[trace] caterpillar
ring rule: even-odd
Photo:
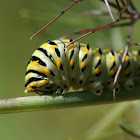
[[[103,50],[97,47],[93,48],[90,47],[89,44],[84,44],[76,42],[72,44],[68,47],[65,47],[73,40],[69,39],[63,39],[61,40],[55,40],[49,41],[40,46],[33,54],[28,63],[27,70],[25,78],[25,85],[26,89],[24,93],[35,92],[40,95],[55,94],[60,94],[64,95],[68,91],[70,87],[77,89],[81,88],[86,89],[97,95],[101,95],[103,89],[107,89],[112,92],[114,86],[113,81],[117,70],[121,62],[124,50],[116,51],[109,49]],[[118,79],[116,86],[116,92],[119,92],[121,87],[131,91],[134,87],[135,82],[136,83],[140,84],[140,50],[134,50],[128,52],[125,58],[125,61],[123,65],[122,70]]]

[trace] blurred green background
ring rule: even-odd
[[[83,12],[87,10],[98,9],[107,10],[104,4],[97,0],[86,0],[78,4],[69,11],[45,31],[31,41],[29,39],[34,33],[52,19],[67,6],[71,3],[71,1],[65,0],[52,0],[54,1],[46,0],[37,1],[29,0],[20,1],[18,0],[7,1],[2,1],[0,7],[0,14],[1,20],[0,24],[1,54],[1,67],[0,71],[1,77],[0,83],[1,91],[0,97],[1,99],[25,96],[31,96],[24,93],[24,78],[26,70],[26,64],[34,50],[49,39],[56,39],[62,36],[77,30],[95,27],[102,25],[111,21],[109,16],[99,16],[85,15]],[[116,140],[121,139],[134,140],[137,139],[121,131],[118,125],[123,124],[140,133],[140,106],[139,102],[128,103],[93,106],[69,109],[40,111],[11,114],[6,114],[0,115],[0,138],[4,140],[13,140],[17,139],[24,140],[35,140],[42,139],[51,140],[82,139],[89,136],[93,139],[105,139],[109,140],[113,139]],[[125,28],[102,31],[80,40],[80,42],[89,43],[94,47],[108,48],[111,47],[117,50],[124,47],[127,33],[127,27]],[[139,42],[140,32],[139,34],[140,27],[140,23],[138,20],[133,30],[132,42]],[[139,10],[140,1],[136,0],[135,3]],[[37,94],[31,94],[32,96]],[[98,136],[95,138],[95,134]]]

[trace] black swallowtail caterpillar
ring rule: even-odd
[[[71,41],[71,39],[63,39],[61,40],[55,40],[49,41],[40,46],[33,54],[28,64],[25,80],[26,93],[31,92],[35,92],[40,95],[53,94],[60,94],[64,95],[68,91],[70,87],[77,89],[82,88],[87,89],[93,93],[99,95],[101,94],[104,87],[111,91],[113,90],[113,81],[117,70],[121,62],[122,57],[124,50],[116,51],[110,50],[112,49],[102,50],[99,48],[91,48],[88,44],[84,44],[76,42],[68,47],[66,47]],[[134,86],[134,83],[140,83],[140,51],[136,50],[127,53],[124,64],[123,65],[122,70],[116,85],[116,92],[119,92],[120,87],[125,88],[128,90],[132,90]]]

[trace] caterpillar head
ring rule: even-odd
[[[25,84],[26,82],[25,86],[26,88],[25,93],[35,92],[40,95],[42,95],[53,94],[53,93],[55,90],[56,89],[53,82],[47,78],[42,76],[40,76],[34,73],[30,73],[26,75],[25,80]]]

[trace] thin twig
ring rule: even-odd
[[[81,36],[78,38],[70,42],[66,47],[66,48],[75,42],[91,34],[101,30],[104,29],[105,29],[111,26],[111,25],[120,21],[120,19],[119,19],[115,20],[115,21],[105,25],[98,28],[95,28],[93,31],[89,32],[86,34],[82,36]]]
[[[124,8],[126,4],[125,5],[124,0],[121,0],[121,2],[123,5]],[[127,14],[130,14],[128,9],[126,9]],[[127,0],[126,0],[127,2],[129,1]]]
[[[98,28],[90,28],[92,29],[79,30],[70,34],[68,34],[64,36],[63,36],[60,38],[59,39],[69,38],[75,35],[82,34],[83,33],[87,33],[97,29]],[[108,29],[114,28],[117,27],[121,27],[128,26],[133,22],[129,22],[120,24],[112,25],[109,27],[105,29]]]
[[[128,22],[126,23],[118,24],[110,26],[109,30],[110,28],[121,27],[128,26],[133,22]]]
[[[118,5],[114,3],[113,2],[108,0],[109,5],[118,10]],[[130,13],[126,10],[125,12],[128,14]],[[100,0],[103,2],[104,2],[104,0]],[[123,9],[121,6],[120,9]]]
[[[114,83],[113,94],[113,98],[115,102],[115,95],[116,85],[120,72],[122,68],[122,66],[125,60],[126,55],[127,55],[130,43],[130,39],[132,31],[133,24],[132,23],[129,27],[128,33],[126,46],[122,57],[121,63],[118,69],[114,79]]]
[[[115,21],[115,19],[110,8],[109,4],[107,0],[104,0],[106,5],[109,12],[110,16],[111,17],[113,22]]]
[[[67,11],[79,2],[81,0],[75,0],[72,4],[65,9],[58,15],[50,22],[45,26],[37,32],[32,36],[31,36],[30,40],[31,40],[36,36],[43,31],[48,27],[59,18]]]
[[[86,33],[85,35],[81,36],[78,38],[69,43],[66,47],[66,48],[75,42],[91,34],[97,32],[95,31],[100,31],[100,30],[108,28],[112,25],[122,20],[131,19],[133,18],[130,16],[122,17],[122,13],[124,13],[127,9],[128,6],[130,2],[130,0],[127,0],[127,2],[123,9],[120,11],[120,17],[119,15],[120,18],[115,21],[105,25],[98,28],[94,28],[93,30]]]
[[[115,3],[111,2],[108,0],[109,6],[110,4],[113,8],[118,9],[117,5]],[[105,1],[103,0],[99,0],[103,2]]]
[[[131,24],[133,22],[137,21],[140,17],[139,13],[137,13],[137,12],[133,10],[129,11],[128,10],[127,8],[130,3],[130,1],[132,6],[133,5],[134,10],[135,8],[134,6],[130,0],[127,0],[126,6],[123,0],[124,8],[121,8],[119,4],[118,0],[116,0],[116,4],[111,2],[108,0],[108,3],[112,6],[119,10],[122,9],[120,12],[119,17],[120,17],[119,20],[121,21],[129,19],[132,21],[125,23],[116,25],[112,25],[109,27],[105,29],[107,29],[117,27],[127,26]],[[92,28],[90,29],[80,30],[75,32],[61,37],[60,39],[67,38],[74,36],[74,35],[86,33],[89,34],[87,33],[92,34],[88,32],[96,31],[98,28]],[[127,14],[128,12],[128,15],[124,17],[122,17],[122,14],[126,12]],[[104,2],[104,0],[100,0],[103,2]],[[79,36],[78,41],[80,38]],[[83,38],[83,37],[84,36],[80,37]],[[86,34],[85,36],[87,36]]]
[[[123,6],[125,6],[125,4],[123,0],[120,0]]]
[[[118,1],[119,0],[115,0],[118,7],[118,10],[120,13],[121,9],[120,5]]]
[[[128,11],[129,14],[129,12],[128,9],[127,9],[130,2],[130,0],[127,0],[126,6],[125,4],[124,7],[120,12],[119,17],[121,20],[122,14],[126,11]],[[122,0],[120,1],[124,2]]]
[[[131,43],[129,46],[129,47],[134,46],[140,46],[140,43]]]
[[[89,29],[81,30],[78,31],[67,35],[61,37],[60,39],[67,38],[68,38],[74,35],[85,33],[88,33],[84,35],[78,38],[77,38],[76,42],[77,41],[83,38],[83,37],[87,37],[86,36],[91,34],[97,31],[99,31],[103,29],[106,29],[111,28],[112,25],[120,21],[130,19],[132,18],[129,16],[125,16],[127,17],[123,17],[120,19],[118,19],[114,22],[109,23],[103,26],[96,28]],[[75,41],[74,39],[69,45],[73,43],[72,42],[74,43]],[[124,26],[122,24],[119,26]],[[116,25],[116,27],[118,26],[120,25]]]

